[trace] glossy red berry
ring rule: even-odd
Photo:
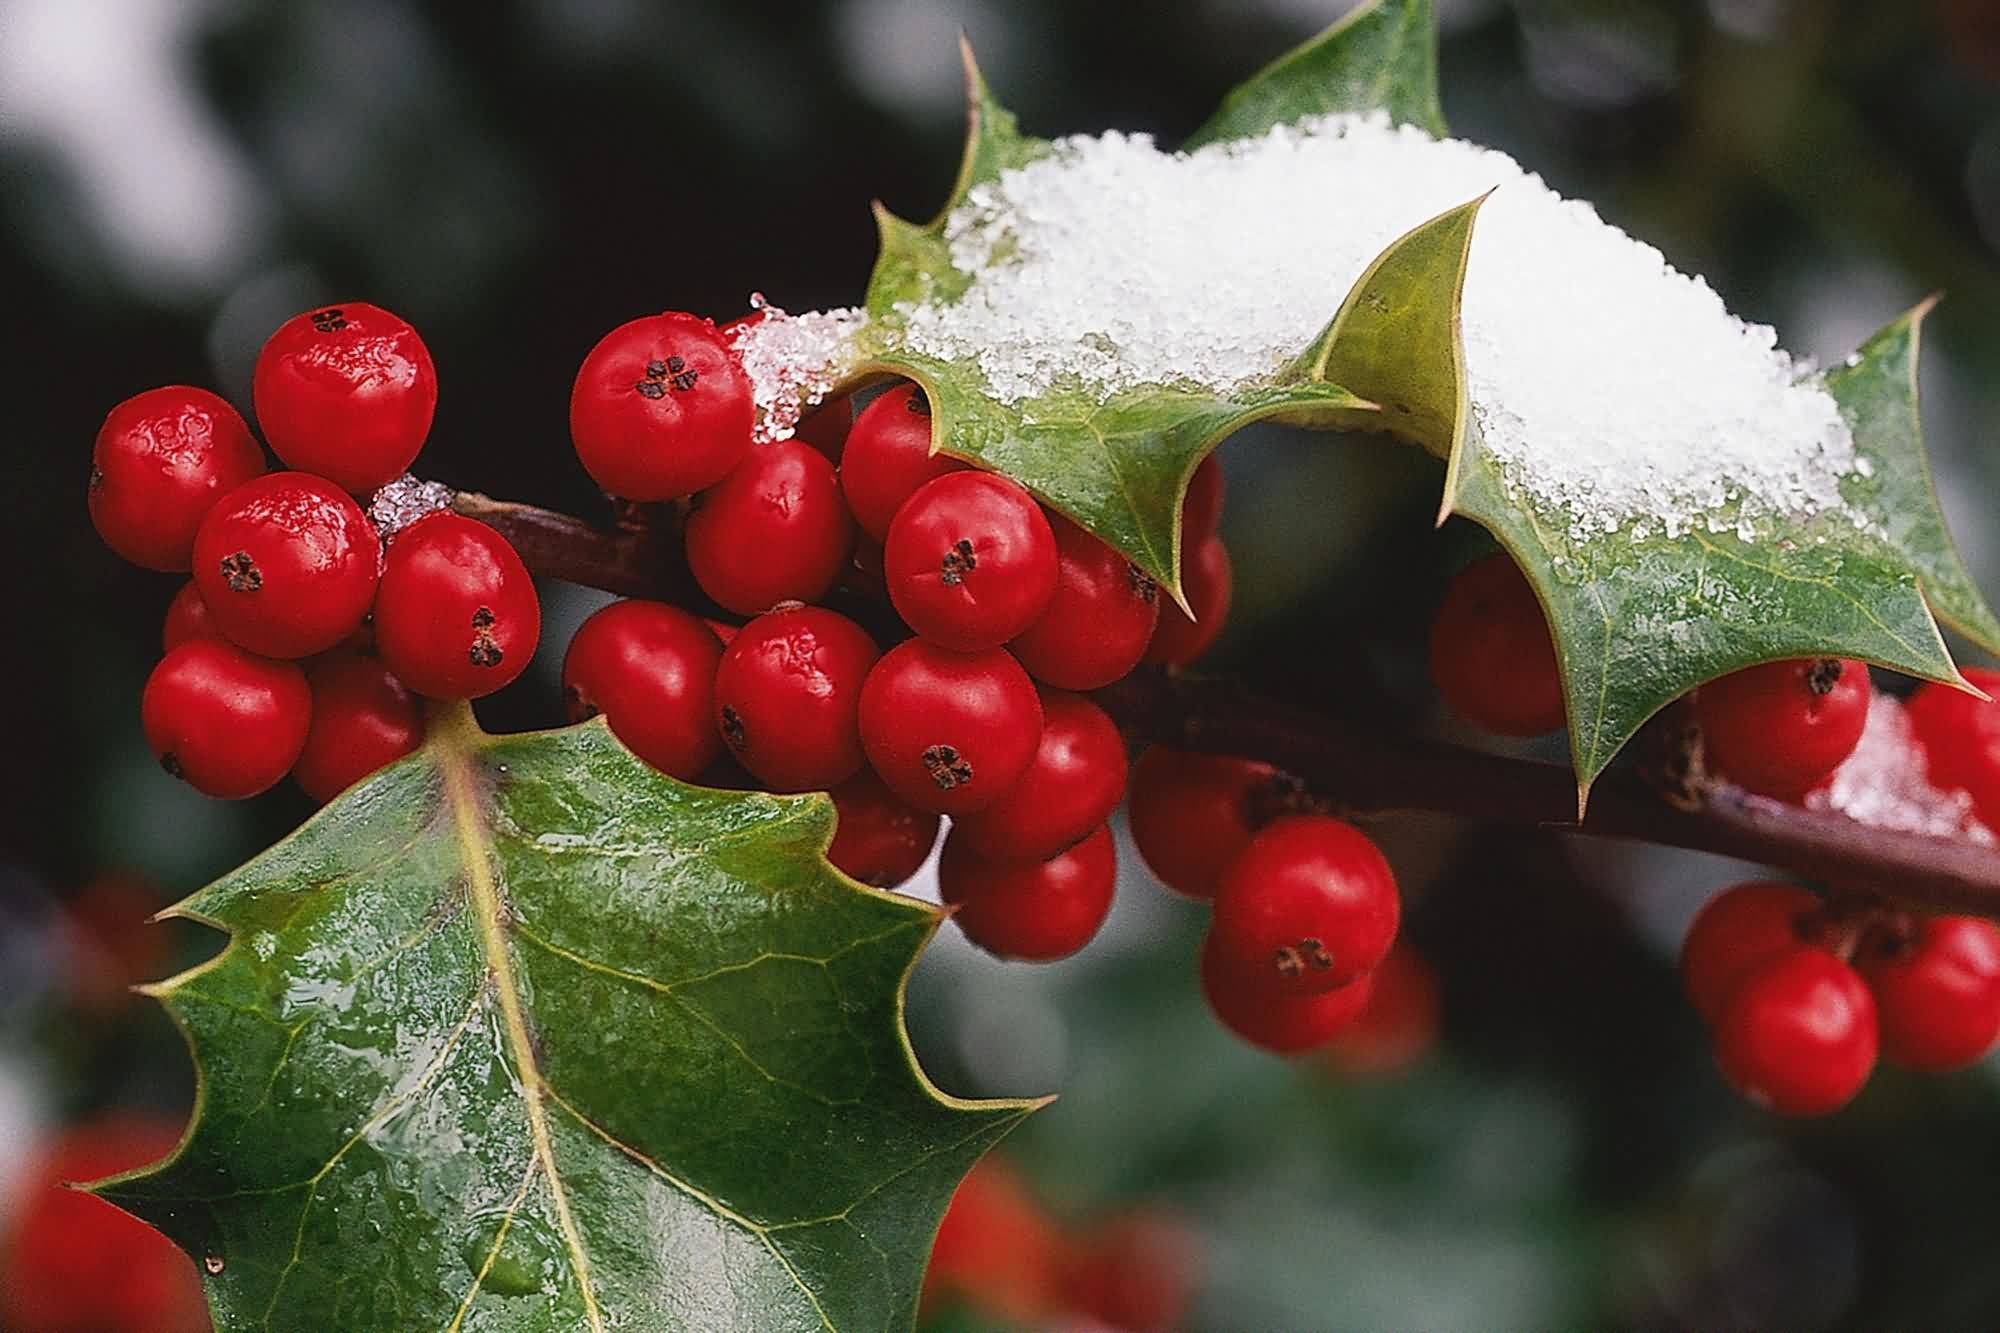
[[[389,547],[374,611],[375,640],[380,658],[410,689],[432,699],[468,699],[486,696],[514,681],[526,668],[537,646],[541,621],[539,601],[532,578],[512,544],[493,527],[447,510],[426,516],[402,531]]]
[[[913,383],[896,386],[879,395],[856,417],[840,460],[840,483],[857,524],[878,543],[885,542],[897,511],[923,484],[948,473],[966,470],[967,464],[946,455],[931,453],[932,421],[927,398],[920,387]]]
[[[258,420],[271,447],[290,468],[323,476],[357,494],[374,490],[408,471],[429,433],[437,398],[437,378],[430,354],[413,327],[393,313],[367,303],[346,303],[305,312],[281,325],[260,351],[253,376],[253,399]]]
[[[261,655],[283,658],[305,657],[333,648],[354,632],[368,612],[376,591],[382,551],[375,530],[354,500],[332,482],[301,472],[277,472],[258,477],[226,495],[206,516],[196,537],[194,579],[213,621],[231,641]]]
[[[1213,898],[1225,866],[1246,846],[1256,831],[1275,814],[1295,785],[1272,765],[1251,759],[1194,753],[1155,745],[1141,752],[1130,774],[1129,824],[1134,841],[1146,865],[1172,890],[1194,898]]]
[[[1137,666],[1151,642],[1161,609],[1158,585],[1122,555],[1068,519],[1051,516],[1058,561],[1057,588],[1040,616],[1007,645],[1024,667],[1039,680],[1062,689],[1091,690],[1116,682]]]
[[[833,586],[844,567],[853,541],[853,528],[832,466],[820,453],[795,439],[757,445],[720,483],[703,493],[686,526],[686,555],[700,588],[723,607],[742,615],[757,615],[784,601],[815,602]]]
[[[893,887],[909,879],[923,865],[935,843],[940,820],[936,813],[918,810],[895,796],[873,773],[864,769],[830,791],[839,817],[835,834],[826,854],[830,863],[855,879],[881,888]]]
[[[1337,989],[1310,994],[1279,994],[1249,983],[1226,964],[1218,962],[1212,933],[1203,951],[1200,974],[1203,992],[1212,1012],[1223,1026],[1247,1043],[1275,1054],[1292,1055],[1323,1046],[1352,1022],[1365,1005],[1373,987],[1372,975],[1365,975]]]
[[[1184,551],[1182,570],[1183,589],[1196,615],[1193,620],[1172,601],[1163,602],[1154,636],[1142,660],[1155,665],[1187,665],[1205,654],[1224,630],[1233,598],[1233,573],[1228,553],[1220,538],[1210,536],[1195,544],[1191,552]]]
[[[1850,966],[1822,948],[1802,947],[1763,962],[1740,981],[1717,1015],[1714,1032],[1716,1058],[1727,1080],[1752,1102],[1785,1116],[1827,1115],[1845,1105],[1865,1083],[1875,1063],[1878,1039],[1876,1006],[1866,985]]]
[[[715,725],[737,761],[775,791],[825,790],[853,775],[864,762],[858,719],[864,683],[879,656],[873,640],[856,623],[832,611],[796,606],[754,618],[740,630],[721,656],[715,681]]]
[[[1749,791],[1779,800],[1797,800],[1830,775],[1856,748],[1865,726],[1872,691],[1865,663],[1850,659],[1816,658],[1774,662],[1752,667],[1704,684],[1696,694],[1695,707],[1708,765]]]
[[[357,654],[335,654],[317,660],[306,671],[311,693],[311,720],[304,747],[292,769],[292,777],[309,796],[323,804],[385,766],[416,751],[424,741],[422,703],[377,659]]]
[[[1257,833],[1224,870],[1214,900],[1209,949],[1215,965],[1235,972],[1246,986],[1283,994],[1313,994],[1335,989],[1374,969],[1388,953],[1400,920],[1400,901],[1393,873],[1375,843],[1350,823],[1323,815],[1291,815],[1276,820]]]
[[[1503,736],[1532,736],[1562,727],[1566,719],[1562,680],[1544,612],[1530,584],[1506,552],[1494,552],[1466,567],[1454,580],[1441,603],[1430,634],[1429,655],[1431,677],[1448,709],[1483,730]]]
[[[714,684],[724,645],[705,620],[659,601],[627,600],[611,604],[591,615],[573,635],[563,660],[562,681],[569,720],[575,723],[603,713],[613,734],[644,762],[674,777],[693,782],[721,754],[722,744],[714,723]]]
[[[194,639],[169,652],[151,673],[142,695],[142,725],[151,750],[165,770],[209,796],[240,800],[266,791],[289,772],[305,745],[311,714],[311,698],[305,676],[295,663],[260,658],[219,639]]]
[[[1941,683],[1926,683],[1907,702],[1907,716],[1924,755],[1931,783],[1946,790],[1963,789],[1971,795],[1979,819],[1990,827],[2000,826],[2000,671],[1970,667],[1961,672],[1967,680],[1997,701],[1985,701]]]
[[[1035,499],[1017,483],[993,473],[962,471],[937,478],[922,485],[895,515],[884,549],[884,574],[891,602],[914,631],[939,646],[964,653],[997,647],[1029,627],[1047,606],[1055,590],[1058,569],[1054,534]]]
[[[993,805],[954,818],[952,840],[978,855],[1003,859],[1038,860],[1056,855],[1106,822],[1124,795],[1127,771],[1124,743],[1113,720],[1100,708],[1080,695],[1045,689],[1039,692],[1044,722],[1036,752],[1026,771]]]
[[[223,496],[265,471],[263,454],[240,415],[221,397],[200,388],[173,386],[145,391],[113,407],[95,438],[88,492],[88,510],[101,539],[122,558],[144,567],[168,572],[189,570],[197,530],[208,512]]]
[[[1706,1020],[1713,1022],[1734,988],[1747,974],[1766,961],[1808,943],[1807,927],[1822,907],[1817,896],[1798,886],[1780,883],[1754,882],[1735,886],[1711,898],[1696,915],[1682,944],[1680,970],[1684,988],[1695,1009]]]
[[[1050,962],[1076,953],[1093,939],[1108,916],[1113,900],[1116,876],[1114,840],[1107,826],[1102,826],[1060,854],[1046,860],[1001,860],[986,857],[960,843],[955,829],[947,837],[938,872],[942,900],[957,907],[954,919],[969,940],[998,957]]]
[[[1060,1313],[1056,1289],[1064,1240],[1053,1221],[1037,1206],[1023,1181],[1006,1159],[990,1153],[975,1164],[955,1191],[937,1234],[923,1281],[922,1304],[926,1317],[945,1302],[961,1302],[992,1315],[1025,1326],[1040,1326]]]
[[[1211,453],[1204,457],[1191,476],[1182,502],[1180,527],[1183,550],[1190,549],[1194,544],[1216,535],[1222,513],[1225,491],[1224,475],[1215,454]]]
[[[860,734],[869,762],[893,792],[917,807],[957,816],[994,804],[1021,777],[1036,754],[1043,720],[1040,702],[1032,683],[1012,657],[999,648],[971,654],[954,653],[917,638],[892,648],[870,672],[860,695]]]
[[[710,321],[685,313],[669,312],[629,321],[609,333],[587,354],[574,385],[570,408],[570,433],[580,460],[599,487],[613,495],[636,501],[659,501],[693,493],[722,481],[750,447],[754,410],[750,382],[726,342]]]
[[[1905,934],[1886,933],[1878,940],[1871,940],[1858,961],[1860,971],[1875,995],[1883,1054],[1896,1065],[1918,1072],[1939,1073],[1965,1068],[1982,1058],[2000,1038],[2000,929],[1981,917],[1942,916],[1916,919]]]
[[[181,586],[170,603],[163,622],[162,633],[163,651],[169,651],[190,639],[224,637],[201,597],[197,584],[191,579]]]

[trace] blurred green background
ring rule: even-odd
[[[227,0],[0,0],[0,292],[6,296],[8,699],[0,805],[0,1200],[44,1127],[114,1104],[182,1110],[193,1086],[180,1041],[148,1004],[82,1005],[62,906],[112,870],[140,874],[157,906],[283,835],[310,807],[289,789],[236,807],[206,801],[157,772],[138,729],[137,700],[175,580],[126,568],[94,541],[82,504],[90,437],[113,402],[161,382],[210,384],[246,408],[254,352],[282,317],[326,300],[373,300],[413,320],[437,357],[442,390],[425,476],[591,514],[601,505],[566,444],[566,394],[582,353],[614,323],[663,306],[733,317],[754,290],[793,310],[857,301],[874,253],[869,201],[928,217],[955,171],[961,123],[955,32],[969,30],[990,82],[1032,133],[1143,129],[1173,143],[1236,81],[1341,13],[1341,0],[854,0],[762,6],[682,0],[501,0],[475,5]],[[928,1067],[954,1092],[1063,1094],[1012,1145],[1048,1208],[1081,1221],[1148,1200],[1175,1210],[1202,1238],[1191,1326],[1213,1330],[2000,1327],[2000,1084],[1992,1067],[1921,1081],[1883,1070],[1856,1106],[1824,1123],[1785,1125],[1744,1107],[1721,1084],[1671,971],[1676,937],[1697,903],[1742,869],[1705,858],[1423,821],[1379,826],[1411,904],[1409,934],[1443,977],[1443,1038],[1414,1070],[1366,1079],[1284,1064],[1237,1047],[1207,1021],[1191,978],[1199,916],[1129,863],[1112,928],[1078,960],[1042,969],[994,964],[946,930],[912,986],[911,1022]],[[1831,360],[1934,289],[1948,295],[1926,331],[1926,421],[1947,514],[1988,594],[2000,593],[2000,467],[1991,448],[2000,392],[2000,4],[1984,0],[1440,0],[1445,108],[1456,133],[1503,148],[1710,282],[1793,349]],[[1418,655],[1427,614],[1467,535],[1431,533],[1437,473],[1416,451],[1259,429],[1225,449],[1237,616],[1218,656],[1273,689],[1435,726]],[[544,668],[481,710],[500,728],[557,721],[556,660],[592,596],[551,588]],[[199,959],[215,941],[191,931],[155,969]]]

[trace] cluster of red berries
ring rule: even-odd
[[[1179,1326],[1193,1285],[1198,1257],[1195,1236],[1173,1216],[1154,1210],[1135,1210],[1081,1230],[1065,1226],[1040,1206],[1017,1171],[1002,1155],[990,1154],[975,1165],[956,1191],[938,1232],[924,1280],[922,1310],[928,1317],[958,1306],[1015,1325],[1039,1327],[1085,1327],[1125,1333],[1164,1333]]]
[[[934,452],[929,402],[918,384],[896,384],[855,412],[844,398],[818,408],[792,440],[754,441],[753,389],[731,345],[738,328],[670,312],[617,327],[589,353],[575,382],[569,422],[580,461],[605,491],[638,503],[690,498],[685,527],[687,567],[720,616],[706,617],[657,602],[620,601],[590,617],[570,644],[562,676],[572,718],[603,714],[613,732],[642,759],[677,778],[712,781],[723,756],[774,792],[829,790],[840,815],[829,859],[856,879],[888,887],[909,878],[931,853],[942,814],[953,820],[939,868],[941,891],[967,936],[998,956],[1043,961],[1073,954],[1094,936],[1111,909],[1116,867],[1108,819],[1125,794],[1126,750],[1114,722],[1082,693],[1114,683],[1144,661],[1182,663],[1204,651],[1220,630],[1231,592],[1227,556],[1214,532],[1221,501],[1220,473],[1211,459],[1195,472],[1182,516],[1188,592],[1199,621],[1162,607],[1155,582],[1101,540],[1044,507],[1018,483]],[[843,583],[881,590],[906,636],[885,647],[857,622],[819,603]]]
[[[1738,885],[1714,897],[1698,914],[1685,939],[1680,964],[1685,989],[1696,1010],[1712,1025],[1716,1055],[1724,1075],[1746,1097],[1783,1115],[1806,1116],[1830,1113],[1846,1104],[1867,1081],[1879,1053],[1906,1070],[1935,1074],[1964,1068],[1986,1055],[2000,1039],[2000,928],[1981,917],[1919,916],[1870,907],[1845,908],[1793,885],[1761,882]]]
[[[267,444],[289,470],[266,472],[264,453],[241,416],[225,400],[199,387],[173,386],[143,392],[113,408],[95,442],[88,506],[99,533],[115,552],[150,569],[193,572],[169,606],[162,635],[165,655],[144,687],[142,718],[147,739],[163,767],[209,795],[239,799],[264,791],[289,774],[321,801],[420,744],[424,721],[418,696],[442,701],[481,696],[508,684],[527,666],[539,635],[540,607],[529,573],[509,543],[489,526],[447,511],[428,514],[400,531],[383,534],[357,501],[404,474],[427,437],[436,401],[436,372],[419,336],[404,320],[372,305],[312,309],[279,327],[255,363],[253,402]]]

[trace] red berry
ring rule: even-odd
[[[1136,1212],[1111,1220],[1084,1239],[1063,1269],[1062,1287],[1068,1306],[1095,1321],[1090,1327],[1134,1333],[1168,1333],[1181,1327],[1194,1282],[1199,1250],[1194,1236],[1178,1221],[1158,1213]]]
[[[491,526],[449,511],[438,511],[404,529],[388,549],[373,617],[377,647],[382,660],[411,689],[432,699],[477,699],[505,687],[525,670],[535,650],[540,632],[540,606],[533,580],[513,545]]]
[[[1143,660],[1154,665],[1184,665],[1201,657],[1217,640],[1226,624],[1233,597],[1233,573],[1228,553],[1220,538],[1210,536],[1194,546],[1191,553],[1184,551],[1182,569],[1183,589],[1197,617],[1191,620],[1179,606],[1168,601],[1161,607],[1157,627]]]
[[[1030,626],[1051,601],[1058,571],[1054,535],[1038,504],[1022,486],[996,474],[966,470],[937,478],[921,486],[895,515],[884,549],[884,574],[891,602],[913,630],[940,646],[964,653],[998,647]]]
[[[1726,1078],[1748,1099],[1782,1116],[1826,1115],[1846,1104],[1867,1080],[1877,1054],[1877,1013],[1870,991],[1853,969],[1829,952],[1814,947],[1802,947],[1763,962],[1742,979],[1718,1013],[1714,1031],[1716,1056]]]
[[[1216,535],[1223,507],[1225,491],[1224,475],[1215,454],[1204,455],[1191,476],[1182,502],[1180,528],[1183,551],[1189,549],[1195,544]]]
[[[1737,885],[1711,898],[1696,915],[1682,944],[1680,968],[1684,989],[1701,1018],[1713,1022],[1737,984],[1762,963],[1807,943],[1806,925],[1820,911],[1820,899],[1804,888],[1780,883],[1755,882]]]
[[[839,817],[835,834],[826,854],[829,862],[856,880],[886,889],[907,881],[923,865],[935,843],[940,820],[935,813],[918,810],[894,796],[873,772],[862,770],[830,791]]]
[[[1437,974],[1421,955],[1399,942],[1371,975],[1370,995],[1351,1023],[1335,1036],[1325,1052],[1333,1065],[1348,1074],[1379,1075],[1404,1070],[1419,1061],[1435,1046],[1440,1020],[1441,1002]]]
[[[854,421],[853,404],[850,396],[844,395],[821,405],[803,417],[796,427],[794,437],[813,448],[837,466],[842,462],[846,442]]]
[[[430,354],[415,329],[395,314],[364,302],[318,308],[291,318],[272,335],[259,354],[253,377],[253,399],[258,420],[271,447],[290,468],[321,475],[356,493],[372,491],[406,472],[428,436],[437,400],[437,378]]]
[[[168,571],[189,570],[197,529],[217,500],[265,471],[263,454],[242,418],[228,402],[206,390],[182,385],[149,390],[121,402],[109,413],[95,440],[88,491],[88,509],[100,537],[122,558],[147,568]]]
[[[1293,784],[1275,767],[1257,760],[1186,752],[1155,745],[1142,752],[1130,772],[1129,828],[1141,857],[1157,877],[1175,891],[1193,898],[1213,898],[1225,866],[1246,846]]]
[[[1022,665],[1038,679],[1062,689],[1089,690],[1116,682],[1137,666],[1151,642],[1160,613],[1158,585],[1121,554],[1068,519],[1051,517],[1058,558],[1057,590],[1040,616],[1008,645]]]
[[[224,637],[201,597],[197,584],[191,579],[181,586],[170,603],[164,619],[162,633],[163,651],[169,651],[190,639]]]
[[[941,898],[958,909],[953,918],[970,941],[998,957],[1047,962],[1073,955],[1089,943],[1108,917],[1114,894],[1116,875],[1114,838],[1103,825],[1065,851],[1047,860],[1001,860],[988,858],[960,843],[955,829],[947,838],[938,871]]]
[[[153,753],[169,774],[183,779],[207,795],[228,799],[248,798],[269,789],[289,772],[305,744],[312,708],[310,692],[303,672],[293,663],[260,658],[220,639],[195,639],[169,652],[151,673],[142,696],[142,726]]]
[[[856,417],[840,459],[840,483],[857,524],[877,542],[885,542],[897,511],[925,483],[948,473],[966,470],[967,464],[944,454],[931,454],[932,422],[927,398],[917,384],[898,385],[879,395]]]
[[[1695,706],[1708,764],[1747,790],[1779,800],[1797,800],[1831,774],[1856,748],[1865,726],[1872,691],[1865,663],[1850,659],[1815,658],[1773,662],[1745,669],[1704,684],[1695,695]]]
[[[231,641],[261,655],[283,658],[305,657],[336,647],[362,623],[376,592],[382,552],[376,531],[353,499],[331,482],[302,472],[277,472],[258,477],[226,495],[206,516],[196,537],[194,579],[213,621]]]
[[[1209,949],[1215,966],[1229,968],[1246,985],[1285,994],[1314,994],[1338,988],[1373,970],[1387,955],[1400,919],[1400,901],[1392,871],[1373,841],[1350,823],[1323,815],[1294,815],[1277,819],[1261,830],[1224,870],[1214,900]]]
[[[1467,566],[1450,585],[1433,623],[1429,645],[1430,675],[1445,703],[1458,716],[1487,732],[1508,736],[1536,735],[1562,727],[1566,719],[1562,680],[1546,619],[1534,590],[1506,552],[1495,552]]]
[[[1946,685],[1927,682],[1907,702],[1907,716],[1925,756],[1929,780],[1941,789],[1965,789],[1972,797],[1978,818],[1990,827],[2000,826],[2000,703],[1984,701]],[[1969,683],[2000,699],[2000,671],[1971,667],[1962,671]]]
[[[1365,975],[1334,990],[1308,994],[1278,994],[1246,982],[1231,968],[1217,962],[1212,933],[1202,955],[1200,974],[1204,996],[1217,1019],[1239,1038],[1264,1050],[1281,1055],[1297,1054],[1326,1044],[1354,1019],[1367,1002],[1373,983],[1372,975]]]
[[[189,1333],[211,1327],[200,1277],[190,1257],[159,1231],[102,1199],[69,1186],[74,1182],[97,1180],[151,1163],[172,1152],[181,1137],[178,1124],[124,1113],[73,1125],[42,1151],[10,1200],[13,1210],[0,1250],[0,1326],[44,1333],[131,1330]]]
[[[1039,694],[1044,721],[1036,753],[1025,772],[993,805],[955,818],[952,840],[977,855],[1016,860],[1039,860],[1056,855],[1105,823],[1123,797],[1128,769],[1123,742],[1115,723],[1102,709],[1079,695],[1044,689]]]
[[[1036,755],[1043,718],[1035,687],[1013,658],[999,648],[971,654],[955,653],[914,638],[887,652],[868,675],[860,699],[860,734],[869,762],[893,792],[917,807],[957,816],[995,804],[1018,779]]]
[[[1893,1062],[1916,1072],[1939,1073],[1961,1069],[1981,1059],[2000,1038],[2000,930],[1986,919],[1968,916],[1940,916],[1915,920],[1908,938],[1886,938],[1862,956],[1859,970],[1873,991],[1878,1009],[1883,1054]]]
[[[757,615],[784,601],[816,601],[833,586],[846,564],[854,531],[831,463],[809,446],[793,439],[758,445],[718,484],[702,494],[686,526],[686,551],[690,568],[703,591],[725,608],[742,615]]]
[[[311,693],[311,721],[303,749],[292,769],[293,780],[314,800],[324,804],[369,775],[418,749],[425,735],[421,703],[379,660],[356,654],[338,654],[317,660],[306,671]]]
[[[677,311],[632,320],[608,333],[585,358],[574,385],[570,407],[570,431],[579,458],[600,489],[631,501],[659,501],[693,493],[722,481],[750,447],[754,411],[750,381],[712,322]]]
[[[955,1191],[937,1234],[923,1282],[922,1303],[926,1317],[945,1301],[961,1300],[981,1311],[1022,1324],[1037,1324],[1058,1314],[1055,1293],[1062,1237],[1030,1196],[1022,1180],[1005,1159],[990,1154],[976,1163]]]
[[[822,608],[800,607],[776,611],[750,620],[723,652],[717,671],[714,697],[716,726],[738,762],[775,791],[828,790],[855,773],[864,761],[857,717],[864,684],[879,655],[872,639],[851,620]]]
[[[569,719],[574,723],[602,713],[614,735],[644,762],[674,777],[692,782],[720,755],[722,743],[714,724],[714,684],[723,649],[720,639],[702,618],[657,601],[625,600],[608,605],[588,618],[572,637],[563,661],[562,680]]]

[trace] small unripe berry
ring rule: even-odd
[[[855,774],[864,761],[858,719],[864,681],[878,658],[874,641],[852,620],[818,607],[792,607],[759,616],[741,628],[720,657],[714,692],[715,724],[732,754],[749,771],[775,791],[826,790]]]
[[[430,354],[413,327],[393,313],[367,303],[347,303],[304,312],[279,327],[260,351],[253,377],[253,400],[258,420],[272,449],[291,468],[320,475],[355,493],[369,493],[408,471],[431,427],[437,396],[437,379]]]
[[[965,470],[968,465],[947,455],[931,453],[932,423],[928,402],[921,388],[913,383],[895,386],[878,396],[856,417],[840,461],[840,484],[857,524],[879,544],[885,541],[896,512],[925,483],[947,473]]]
[[[1201,957],[1201,985],[1210,1009],[1223,1026],[1248,1043],[1275,1054],[1292,1055],[1323,1046],[1347,1026],[1364,1007],[1372,988],[1372,975],[1365,975],[1337,989],[1309,994],[1280,994],[1246,983],[1232,968],[1216,959],[1212,936]]]
[[[1209,536],[1183,552],[1182,571],[1183,590],[1196,616],[1192,619],[1170,600],[1162,605],[1154,634],[1143,660],[1154,665],[1187,665],[1205,654],[1224,630],[1233,600],[1233,570],[1226,548],[1219,537]]]
[[[181,572],[190,568],[197,529],[219,499],[264,472],[263,454],[240,415],[221,397],[200,388],[172,386],[146,391],[118,404],[107,416],[94,444],[88,492],[89,513],[103,541],[124,559],[150,569]]]
[[[1143,751],[1131,769],[1129,815],[1132,836],[1144,862],[1166,886],[1189,897],[1212,898],[1224,869],[1297,786],[1272,765],[1255,760],[1182,751],[1155,745]]]
[[[1455,578],[1439,608],[1430,636],[1429,655],[1431,677],[1448,709],[1483,730],[1507,737],[1536,735],[1562,727],[1566,717],[1562,681],[1545,614],[1533,589],[1509,555],[1498,551],[1470,564]]]
[[[306,671],[311,693],[311,722],[304,746],[292,769],[293,780],[314,800],[324,803],[385,766],[416,751],[423,742],[424,728],[421,702],[377,659],[356,654],[335,654],[316,660]]]
[[[952,840],[978,855],[1015,860],[1036,860],[1054,856],[1106,822],[1124,795],[1127,768],[1123,741],[1114,722],[1101,708],[1079,695],[1044,689],[1039,694],[1044,719],[1036,753],[1022,776],[992,806],[955,817]]]
[[[588,353],[574,383],[570,407],[570,430],[578,458],[600,488],[615,496],[637,501],[659,501],[694,493],[722,480],[750,448],[754,412],[750,383],[732,351],[710,321],[677,311],[635,319],[611,331]]]
[[[1888,932],[1868,943],[1857,963],[1874,994],[1879,1016],[1883,1054],[1895,1064],[1917,1072],[1940,1073],[1960,1069],[1979,1061],[2000,1039],[2000,929],[1981,917],[1944,916],[1915,919],[1906,934]]]
[[[532,578],[512,544],[493,527],[447,510],[427,515],[402,531],[388,548],[374,615],[377,649],[384,663],[412,690],[432,699],[472,699],[491,694],[512,682],[527,668],[540,634],[540,606]]]
[[[1032,682],[1011,656],[998,648],[970,654],[955,653],[913,638],[886,653],[869,674],[860,695],[860,734],[869,761],[891,790],[914,806],[956,816],[994,804],[1020,777],[1035,756],[1042,726],[1041,706]]]
[[[1709,900],[1695,916],[1683,943],[1679,964],[1684,988],[1696,1011],[1712,1023],[1738,982],[1764,962],[1808,942],[1805,927],[1822,906],[1817,896],[1798,886],[1779,883],[1753,882],[1732,887]]]
[[[572,637],[563,661],[562,680],[569,721],[576,722],[603,713],[613,734],[647,764],[684,781],[694,781],[719,755],[723,746],[713,720],[715,680],[723,649],[720,639],[700,617],[657,601],[627,600],[611,604],[590,616]]]
[[[1872,691],[1865,663],[1850,659],[1819,658],[1771,662],[1739,671],[1702,685],[1694,698],[1707,764],[1750,792],[1781,800],[1798,800],[1833,773],[1855,750],[1865,726]]]
[[[1739,982],[1717,1016],[1714,1031],[1716,1057],[1724,1075],[1747,1099],[1781,1115],[1811,1116],[1831,1113],[1847,1103],[1864,1085],[1875,1062],[1878,1041],[1876,1005],[1866,985],[1850,966],[1823,949],[1803,947],[1764,961]]]
[[[1213,965],[1233,972],[1247,988],[1264,988],[1275,994],[1313,994],[1335,989],[1374,969],[1388,953],[1400,921],[1400,902],[1393,873],[1374,842],[1350,823],[1322,815],[1294,815],[1275,820],[1256,835],[1225,869],[1215,896],[1208,951]]]
[[[1103,825],[1065,851],[1047,860],[999,860],[985,857],[958,842],[956,829],[947,837],[938,872],[941,898],[958,909],[953,918],[969,940],[996,956],[1032,961],[1051,961],[1074,954],[1093,939],[1108,916],[1114,895],[1116,872],[1114,840],[1108,828]]]
[[[991,472],[963,471],[937,478],[921,486],[897,512],[884,547],[884,575],[891,601],[913,630],[937,645],[963,653],[996,648],[1029,627],[1047,606],[1055,590],[1058,569],[1054,535],[1036,500],[1019,484]]]
[[[784,601],[814,602],[833,586],[843,569],[853,542],[853,527],[831,464],[818,452],[796,439],[756,445],[726,477],[702,494],[686,525],[687,563],[703,591],[726,609],[742,615],[757,615]]]
[[[305,743],[311,715],[311,696],[304,674],[294,663],[260,658],[219,639],[193,639],[170,651],[152,671],[142,695],[142,725],[151,750],[165,770],[209,796],[240,800],[261,793],[280,781],[296,762]]]
[[[258,477],[226,495],[205,517],[195,541],[195,582],[215,624],[232,641],[261,655],[283,658],[306,657],[336,647],[360,626],[375,596],[382,557],[377,533],[355,501],[332,482],[304,472],[277,472]]]
[[[886,889],[908,880],[923,865],[935,843],[940,821],[938,814],[919,810],[896,797],[872,772],[864,769],[830,791],[839,817],[835,834],[826,854],[829,862],[858,881]]]
[[[1151,643],[1161,610],[1158,584],[1118,552],[1066,518],[1051,516],[1059,565],[1055,592],[1039,617],[1007,645],[1024,667],[1039,680],[1065,690],[1094,690],[1119,680],[1137,666]]]

